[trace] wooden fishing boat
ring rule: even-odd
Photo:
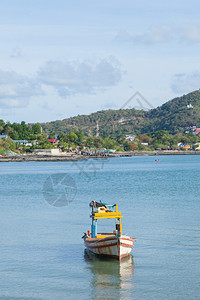
[[[91,218],[92,218],[91,233],[89,230],[85,233],[83,237],[85,246],[88,250],[97,255],[105,256],[120,259],[124,257],[129,256],[133,247],[134,239],[128,236],[122,234],[122,226],[121,222],[122,214],[118,210],[118,204],[110,205],[93,201],[89,204],[92,209]],[[115,230],[112,232],[106,232],[97,233],[97,219],[115,219]]]

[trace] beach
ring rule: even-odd
[[[75,161],[86,160],[90,158],[102,158],[121,157],[142,156],[150,156],[171,155],[200,155],[200,151],[194,151],[190,150],[186,151],[174,150],[158,150],[156,151],[131,151],[123,152],[107,153],[103,155],[89,155],[73,154],[75,153],[64,155],[65,154],[59,155],[33,155],[25,154],[27,155],[21,154],[23,155],[9,156],[0,156],[0,162],[13,162],[34,161]]]

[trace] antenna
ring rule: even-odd
[[[97,125],[96,128],[96,136],[99,136],[99,125],[97,120],[96,125]]]

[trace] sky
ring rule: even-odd
[[[196,0],[170,0],[165,2],[158,0],[103,0],[99,1],[93,0],[16,0],[7,0],[0,2],[0,119],[12,122],[45,122],[59,120],[78,115],[85,114],[107,109],[134,108],[142,108],[147,109],[159,106],[167,101],[200,88],[200,2]]]

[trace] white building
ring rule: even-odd
[[[126,140],[129,141],[134,141],[135,137],[135,135],[131,134],[129,135],[125,135]]]
[[[59,155],[60,153],[59,149],[35,149],[33,152],[33,154],[38,155]]]

